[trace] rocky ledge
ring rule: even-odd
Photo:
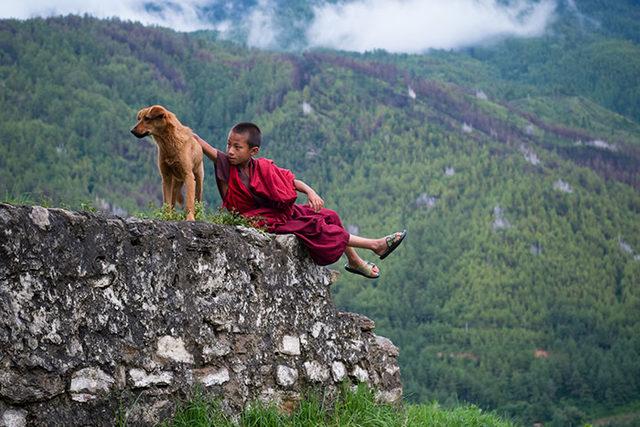
[[[337,311],[330,297],[331,271],[313,263],[293,235],[274,236],[245,228],[199,223],[153,221],[105,216],[91,213],[0,204],[0,425],[113,425],[118,411],[125,411],[129,424],[151,425],[172,414],[178,401],[199,388],[220,398],[224,409],[236,414],[249,402],[259,399],[291,409],[310,386],[330,396],[336,392],[340,383],[368,382],[383,402],[398,402],[402,394],[396,347],[387,339],[373,334],[374,322],[361,315]]]

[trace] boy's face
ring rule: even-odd
[[[230,165],[243,166],[250,160],[252,156],[257,154],[259,150],[259,147],[249,147],[248,138],[248,134],[246,133],[239,134],[232,131],[229,134],[227,144],[227,151],[226,151]]]

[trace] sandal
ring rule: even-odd
[[[373,262],[365,261],[365,263],[360,265],[357,268],[351,267],[347,262],[344,266],[345,270],[351,273],[363,276],[370,279],[377,279],[381,274],[373,275],[372,270],[376,266]]]
[[[396,233],[386,236],[385,240],[387,244],[387,248],[380,256],[381,260],[385,258],[393,252],[402,242],[406,236],[408,230],[403,230],[400,234]]]

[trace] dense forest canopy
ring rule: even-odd
[[[631,2],[582,1],[577,4],[600,24],[595,30],[569,15],[555,24],[556,31],[540,38],[501,41],[497,45],[415,55],[368,52],[363,54],[331,51],[269,52],[245,47],[207,32],[188,34],[128,22],[80,17],[0,21],[0,192],[5,200],[31,199],[40,203],[74,206],[86,201],[121,215],[160,205],[161,195],[153,142],[129,135],[139,107],[162,103],[210,143],[222,149],[230,125],[242,120],[256,121],[264,131],[263,155],[292,170],[322,195],[328,207],[338,210],[349,231],[375,237],[403,227],[410,235],[398,252],[380,264],[383,277],[372,282],[344,273],[333,290],[338,305],[374,318],[380,334],[390,337],[399,347],[406,397],[412,401],[471,402],[510,414],[527,423],[539,421],[568,425],[640,400],[640,156],[640,58],[637,23],[638,7]],[[210,207],[219,205],[210,163],[206,165],[205,198]]]

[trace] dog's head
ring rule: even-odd
[[[159,105],[154,105],[141,109],[137,114],[137,124],[131,129],[131,133],[137,137],[142,138],[149,135],[160,135],[171,121],[172,121],[173,115],[170,111]]]

